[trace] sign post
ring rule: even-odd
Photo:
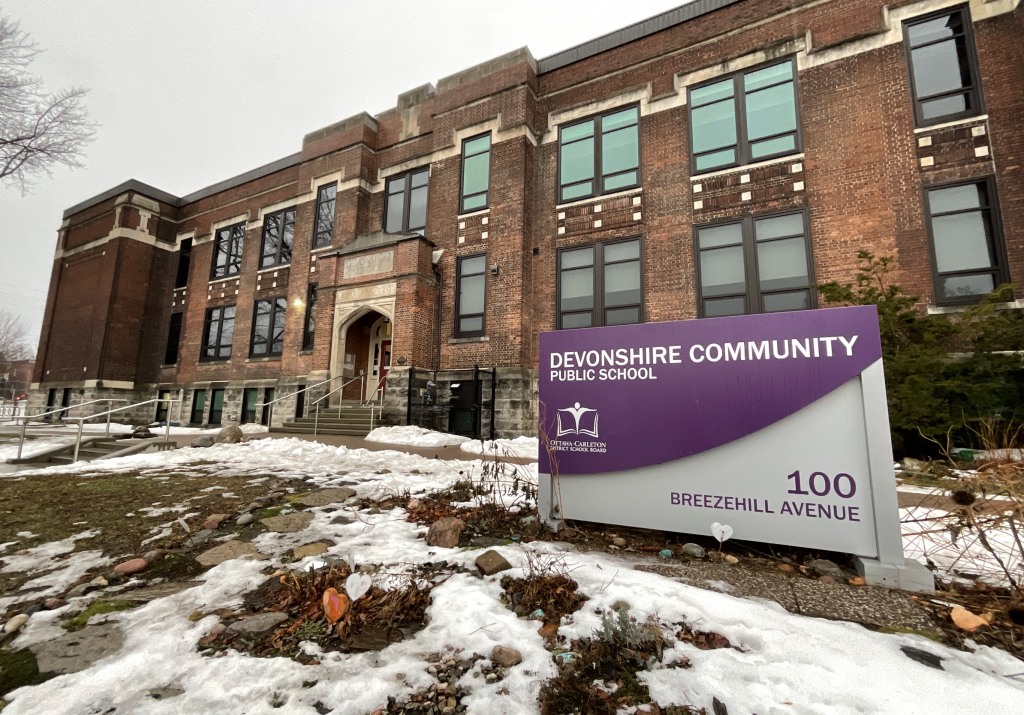
[[[876,309],[872,306],[853,307],[541,333],[540,340],[540,514],[554,529],[565,518],[707,535],[713,521],[733,526],[735,538],[854,553],[859,572],[871,583],[919,591],[933,590],[932,573],[915,561],[904,560]]]

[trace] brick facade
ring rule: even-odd
[[[1011,282],[1024,281],[1024,56],[1024,13],[1019,0],[972,0],[969,4],[984,109],[971,117],[931,127],[917,127],[902,21],[961,4],[940,0],[887,4],[881,0],[794,2],[790,0],[720,0],[682,20],[608,40],[600,53],[581,46],[574,60],[534,60],[526,48],[400,95],[396,107],[373,118],[363,113],[306,135],[299,153],[180,199],[133,181],[68,210],[61,225],[34,380],[36,405],[44,405],[48,389],[72,387],[78,401],[115,393],[146,400],[164,389],[182,397],[186,422],[195,389],[226,389],[225,421],[238,419],[243,388],[275,389],[277,398],[330,378],[345,379],[345,352],[354,355],[351,374],[373,373],[371,329],[383,316],[391,322],[393,381],[385,405],[400,420],[408,369],[498,368],[498,432],[509,435],[535,432],[538,334],[556,328],[557,251],[630,236],[642,239],[642,320],[694,319],[700,314],[694,226],[787,210],[806,212],[814,281],[851,280],[860,248],[898,258],[898,283],[920,298],[922,310],[938,310],[924,200],[927,187],[963,179],[992,179],[996,188],[997,237]],[[795,58],[800,150],[767,161],[697,175],[690,156],[689,87],[785,56]],[[608,109],[639,107],[640,187],[558,205],[559,127]],[[383,233],[387,179],[424,166],[430,169],[425,235]],[[486,333],[481,337],[456,337],[457,259],[486,253]],[[488,208],[459,215],[463,140],[487,133],[491,138]],[[283,353],[274,357],[250,357],[255,302],[280,296],[287,300]],[[296,208],[292,256],[289,264],[259,270],[264,216],[288,207]],[[200,359],[204,318],[209,308],[236,305],[232,358],[207,362]],[[245,221],[241,271],[227,279],[210,281],[216,229]],[[332,244],[313,250],[317,189],[337,185]],[[177,363],[163,365],[171,314],[184,314]],[[303,350],[307,294],[310,283],[318,286],[314,346]],[[173,288],[183,239],[193,242],[187,286]],[[277,403],[274,422],[292,416],[292,398]],[[326,385],[310,393],[306,403],[330,391]],[[345,389],[345,399],[359,399],[354,383]]]

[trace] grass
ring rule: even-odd
[[[134,602],[123,600],[99,600],[92,603],[82,612],[70,619],[63,622],[63,627],[69,631],[76,631],[86,626],[91,616],[111,613],[130,609],[141,604]]]
[[[13,651],[0,650],[0,697],[20,687],[39,684],[53,677],[53,673],[40,673],[35,657],[29,649],[23,649],[18,651]],[[0,711],[4,708],[6,702],[0,701]]]

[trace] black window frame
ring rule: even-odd
[[[405,234],[416,233],[425,237],[429,214],[430,165],[417,167],[402,173],[386,177],[385,181],[384,202],[382,221],[382,228],[386,233],[390,198],[393,194],[388,190],[391,184],[400,180],[404,180],[404,187],[401,193],[403,197],[403,213],[401,233]],[[427,173],[427,182],[423,185],[427,190],[427,201],[424,212],[424,223],[422,227],[410,227],[409,220],[411,205],[412,177],[421,173]],[[393,193],[398,196],[398,191]]]
[[[809,212],[806,207],[794,210],[789,209],[725,219],[693,225],[693,241],[697,310],[698,318],[705,318],[704,300],[701,277],[699,230],[722,226],[741,224],[745,287],[744,296],[746,310],[742,315],[767,314],[764,308],[764,295],[788,293],[806,289],[809,294],[809,310],[815,310],[818,306],[814,265],[814,259]],[[804,244],[808,283],[806,288],[784,288],[761,291],[758,267],[755,221],[798,214],[802,216]],[[719,296],[711,296],[712,299],[735,297],[740,294],[728,294]],[[780,236],[768,240],[782,240],[796,236]],[[777,312],[794,312],[790,311],[772,311]]]
[[[958,298],[942,298],[941,278],[960,275],[976,275],[986,273],[993,274],[993,289],[1010,282],[1007,248],[1001,219],[995,178],[991,176],[946,182],[923,187],[923,209],[928,240],[928,248],[935,305],[947,307],[978,304],[985,296],[980,294]],[[991,233],[988,237],[995,266],[989,269],[974,269],[941,273],[938,270],[935,240],[929,196],[930,191],[977,184],[985,184],[989,206],[935,214],[941,216],[978,211],[987,211],[988,220],[987,224]]]
[[[254,303],[253,316],[250,337],[249,358],[261,358],[278,357],[283,354],[284,342],[284,332],[287,322],[287,296],[273,296],[272,297],[257,299]],[[269,303],[271,307],[269,314],[270,318],[268,324],[268,335],[257,340],[257,319],[261,303]],[[273,350],[274,343],[273,332],[276,318],[279,312],[283,312],[285,317],[282,321],[281,349],[277,351]],[[267,343],[267,351],[263,353],[255,353],[257,343]]]
[[[290,265],[293,253],[296,218],[296,206],[291,206],[264,215],[261,236],[261,242],[259,264],[259,270],[263,270]],[[280,217],[280,235],[276,252],[272,254],[272,260],[269,264],[265,262],[268,257],[267,250],[268,218]],[[290,243],[285,247],[286,227],[290,213],[291,235]]]
[[[244,221],[216,229],[214,235],[210,279],[212,281],[228,278],[238,275],[240,272],[245,240],[246,222]],[[218,258],[222,253],[226,256],[224,266],[218,267]],[[223,275],[218,274],[219,267],[224,269]],[[239,235],[235,235],[237,229]]]
[[[688,146],[690,161],[690,176],[696,176],[773,160],[782,157],[803,153],[802,121],[799,79],[799,68],[795,54],[782,58],[776,58],[687,87]],[[790,61],[793,71],[792,77],[796,126],[795,132],[785,132],[758,138],[755,143],[764,141],[790,134],[795,134],[795,148],[755,158],[751,157],[749,140],[747,130],[746,95],[742,80],[745,75],[758,72],[773,66],[784,64]],[[696,169],[696,156],[694,146],[694,130],[692,93],[705,87],[723,82],[729,79],[733,79],[733,100],[735,108],[737,141],[735,162],[700,170]],[[760,91],[776,85],[769,85],[754,91]],[[703,153],[710,153],[723,150],[720,148]],[[775,84],[783,84],[789,79]]]
[[[459,215],[490,209],[490,184],[491,176],[493,139],[492,132],[488,131],[463,140],[460,165],[459,186],[460,201],[459,206]],[[468,144],[486,136],[490,139],[486,151],[488,158],[488,168],[487,187],[484,191],[466,195],[464,185],[466,160],[485,152],[477,152],[467,156],[466,149]],[[470,209],[465,208],[466,199],[476,197],[482,194],[484,195],[484,204]]]
[[[310,283],[307,288],[306,304],[304,318],[304,327],[302,345],[302,350],[304,351],[313,349],[315,342],[315,335],[316,305],[318,297],[318,283]]]
[[[458,338],[481,337],[486,334],[487,322],[486,318],[488,283],[488,273],[487,252],[470,254],[457,257],[455,291],[454,335]],[[464,277],[473,277],[479,275],[484,275],[484,303],[483,312],[461,315],[461,282]],[[463,274],[462,266],[465,261],[482,257],[484,261],[484,270],[480,273]],[[473,318],[479,316],[482,320],[482,326],[480,330],[472,331],[463,331],[460,326],[462,318]]]
[[[337,181],[317,187],[317,197],[314,210],[314,220],[312,244],[312,250],[332,246],[334,235],[333,231],[336,215]],[[322,220],[325,220],[325,215],[321,210],[327,203],[331,204],[329,213],[330,224],[326,229],[322,227]],[[334,195],[328,199],[323,199],[324,191],[335,190]]]
[[[183,324],[184,311],[171,313],[168,336],[166,345],[163,365],[173,365],[177,364],[180,353],[180,341]]]
[[[572,203],[611,194],[633,190],[643,185],[643,144],[641,126],[642,114],[639,102],[619,106],[559,125],[556,158],[556,175],[555,179],[556,205]],[[637,181],[633,184],[605,190],[605,176],[601,170],[603,143],[603,118],[631,109],[637,110]],[[590,121],[595,121],[594,135],[594,191],[588,194],[565,199],[563,195],[563,186],[561,182],[562,149],[563,145],[562,137],[563,131]]]
[[[179,247],[179,257],[174,286],[175,289],[183,288],[187,287],[190,269],[193,241],[190,237],[181,241]]]
[[[233,353],[234,323],[237,317],[237,306],[233,304],[208,308],[205,314],[201,340],[200,357],[201,362],[225,361],[230,359]],[[232,341],[226,345],[222,344],[223,328],[226,320],[222,312],[229,308],[235,310],[230,318],[232,325]],[[217,330],[217,340],[212,344],[208,342],[209,333],[214,313],[220,311],[217,319],[218,323]],[[207,352],[211,347],[216,349],[216,355],[208,357]],[[226,347],[227,355],[220,354]]]
[[[646,292],[645,287],[646,264],[644,247],[645,243],[642,234],[600,241],[560,247],[556,252],[555,277],[555,330],[574,329],[586,329],[598,327],[606,327],[606,312],[609,308],[604,304],[605,296],[605,265],[604,255],[606,246],[635,241],[639,242],[640,294],[639,304],[613,306],[609,309],[622,309],[636,306],[639,310],[637,323],[626,323],[617,325],[642,324],[646,322],[645,309]],[[588,309],[561,311],[562,266],[562,253],[586,248],[594,249],[593,278],[594,305]],[[594,316],[593,325],[581,328],[563,328],[563,315],[591,312]],[[614,264],[628,261],[615,261]]]
[[[903,43],[906,59],[916,128],[943,124],[981,115],[985,113],[984,98],[981,88],[981,77],[973,31],[973,24],[968,4],[950,7],[903,21]],[[923,99],[919,98],[914,74],[912,50],[946,41],[950,38],[941,38],[912,48],[908,28],[912,26],[955,14],[960,14],[964,33],[964,39],[967,55],[967,66],[971,75],[971,83],[970,87],[929,96]],[[932,101],[957,94],[969,94],[975,108],[930,119],[924,119],[921,106],[923,102]]]

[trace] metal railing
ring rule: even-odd
[[[306,392],[312,389],[339,379],[344,379],[345,375],[339,375],[312,385],[303,386],[302,388],[294,392],[283,395],[265,403],[261,402],[255,405],[256,409],[270,406],[281,400],[295,396],[301,393]],[[272,420],[272,416],[268,421],[268,423]]]
[[[67,419],[77,419],[79,423],[75,447],[73,462],[77,462],[78,460],[81,443],[84,421],[88,419],[107,416],[107,432],[109,437],[109,431],[110,415],[117,412],[142,406],[147,404],[162,403],[167,403],[167,418],[165,421],[165,442],[169,442],[170,418],[171,405],[178,404],[178,421],[180,425],[182,406],[182,399],[159,398],[143,401],[86,417],[72,418]]]
[[[381,416],[382,414],[387,382],[386,384],[387,374],[384,374],[378,382],[372,397],[362,404],[365,406],[370,405],[370,431],[372,432],[375,427],[375,419],[374,410],[376,409]],[[378,403],[372,402],[377,396],[379,392],[380,398]]]
[[[34,421],[44,421],[43,418],[53,415],[63,415],[62,419],[76,419],[67,417],[66,413],[72,410],[96,403],[105,402],[109,405],[114,402],[127,402],[127,399],[119,398],[102,398],[100,399],[92,400],[74,405],[58,408],[47,412],[36,415],[17,415],[13,417],[12,421],[16,422],[21,421],[21,427],[18,449],[16,459],[21,459],[26,433],[26,429],[29,422]],[[109,415],[106,424],[105,436],[109,438],[110,424]],[[81,423],[80,421],[79,432],[79,436],[81,433]],[[90,418],[98,416],[93,414]]]
[[[349,384],[358,380],[360,381],[360,395],[364,394],[362,392],[364,384],[365,375],[353,377],[345,382],[340,386],[329,392],[311,403],[311,407],[315,406],[314,425],[314,435],[318,435],[318,423],[320,410],[319,403],[328,398],[333,394],[342,390]],[[342,404],[343,400],[339,397],[338,415],[339,420],[341,416]],[[371,422],[372,420],[372,412],[371,414]]]

